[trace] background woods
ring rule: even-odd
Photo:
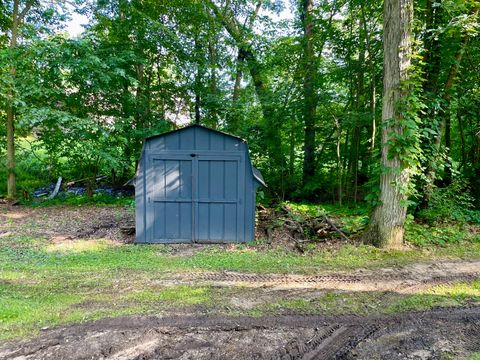
[[[12,200],[62,176],[69,179],[108,177],[112,183],[122,184],[133,176],[143,137],[194,122],[241,136],[248,141],[255,165],[262,170],[269,188],[264,190],[265,202],[285,200],[344,203],[366,202],[377,207],[371,222],[384,218],[397,218],[402,229],[406,211],[428,221],[438,216],[467,217],[465,211],[480,206],[480,81],[479,2],[475,0],[387,0],[385,5],[373,0],[229,0],[179,1],[127,0],[79,2],[14,0],[0,2],[0,134],[2,161],[0,171],[3,179],[0,192]],[[80,36],[71,37],[64,27],[75,14],[84,14],[88,20]],[[385,209],[387,187],[391,188],[397,209]],[[404,37],[388,42],[388,30],[398,35],[399,28]],[[401,51],[399,64],[389,55]],[[395,11],[401,12],[396,25],[387,19],[397,18]]]

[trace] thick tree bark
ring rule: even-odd
[[[304,151],[303,174],[303,181],[304,185],[308,183],[315,174],[315,138],[316,132],[315,121],[317,101],[315,91],[315,76],[316,70],[314,58],[313,43],[313,0],[300,0],[301,10],[301,17],[304,35],[303,40],[303,65],[304,77],[303,86],[304,108]]]
[[[411,52],[411,33],[413,14],[413,0],[384,0],[384,32],[383,36],[384,52],[384,84],[382,110],[382,148],[381,165],[384,170],[380,178],[380,194],[379,203],[371,216],[370,223],[364,237],[366,241],[380,247],[399,248],[403,246],[404,226],[406,215],[406,207],[404,203],[407,199],[404,189],[409,184],[409,174],[408,169],[397,154],[390,154],[390,147],[388,143],[392,135],[405,136],[402,124],[402,112],[399,105],[405,94],[401,84],[408,79],[408,68],[410,64]]]

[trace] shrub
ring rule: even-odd
[[[415,246],[440,245],[444,245],[458,243],[469,238],[468,230],[461,224],[437,224],[433,226],[426,224],[415,223],[412,215],[408,215],[405,227],[405,240]]]
[[[430,223],[439,222],[464,222],[471,221],[480,222],[480,215],[478,211],[473,211],[473,203],[474,199],[470,196],[468,185],[464,180],[457,180],[445,188],[435,187],[432,192],[429,202],[428,207],[419,211],[418,217],[425,220]]]

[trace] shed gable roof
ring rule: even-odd
[[[173,130],[160,134],[155,135],[145,138],[145,141],[152,139],[169,135],[174,133],[181,132],[182,132],[188,129],[195,128],[199,128],[212,132],[225,136],[227,136],[245,143],[247,142],[243,139],[237,136],[233,135],[217,130],[198,124],[192,124],[181,128]]]

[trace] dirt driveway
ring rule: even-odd
[[[433,359],[464,358],[469,354],[480,351],[480,307],[465,309],[446,309],[377,317],[340,316],[334,317],[289,315],[257,318],[246,317],[184,316],[162,317],[129,317],[106,319],[91,323],[44,331],[37,339],[0,345],[0,359],[202,359]]]

